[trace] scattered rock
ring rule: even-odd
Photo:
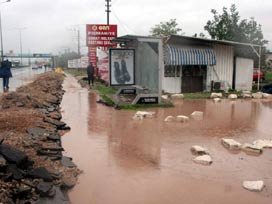
[[[64,126],[62,126],[57,129],[67,131],[71,130],[71,127],[66,125]]]
[[[27,128],[27,133],[35,137],[36,138],[38,138],[40,136],[46,136],[50,135],[50,131],[48,131],[48,130],[36,127],[29,127],[31,128]]]
[[[71,158],[63,156],[61,160],[61,162],[63,166],[71,168],[75,167],[77,166],[73,163]]]
[[[162,95],[161,98],[166,100],[170,97],[168,95]]]
[[[236,99],[238,98],[237,94],[230,94],[228,97],[228,99],[233,99],[231,100]]]
[[[53,204],[51,203],[58,204],[70,204],[70,202],[68,196],[62,192],[60,188],[56,187],[55,188],[55,196],[53,198],[49,198],[45,197],[40,199],[37,204]]]
[[[143,120],[145,118],[153,118],[155,114],[155,112],[140,111],[137,111],[133,117],[133,120]]]
[[[44,122],[47,122],[56,126],[57,126],[57,128],[63,127],[67,124],[61,121],[57,120],[47,117],[45,117],[44,120]]]
[[[214,98],[222,98],[223,97],[222,93],[211,93],[211,96],[209,97]]]
[[[167,116],[164,120],[164,122],[172,122],[176,119],[172,116]]]
[[[10,173],[11,173],[12,177],[16,180],[20,180],[24,178],[24,172],[22,170],[18,169],[16,165],[14,164],[9,164],[7,168],[7,172]]]
[[[6,168],[7,163],[5,159],[1,154],[0,156],[0,169],[4,168],[5,166]]]
[[[265,186],[263,181],[262,180],[259,180],[255,181],[244,181],[243,183],[243,187],[248,190],[250,191],[261,192],[263,190],[264,186]]]
[[[18,101],[17,103],[16,101],[16,106],[19,107],[24,107],[26,105],[22,102]]]
[[[201,155],[203,156],[198,156],[193,159],[194,162],[198,164],[207,165],[211,165],[212,163],[212,158],[208,155]]]
[[[63,147],[62,147],[55,143],[43,143],[41,148],[44,150],[59,151],[64,151]]]
[[[50,192],[53,187],[52,183],[45,182],[41,181],[41,183],[40,181],[36,187],[37,193],[41,194],[39,195],[43,197],[49,196]]]
[[[252,96],[254,99],[262,99],[263,95],[262,92],[256,92],[258,93],[253,93]]]
[[[252,98],[252,94],[251,93],[249,94],[243,93],[242,96],[244,98]]]
[[[51,175],[49,173],[46,168],[42,167],[38,167],[40,168],[36,168],[27,172],[27,176],[34,178],[43,179],[45,181],[52,181],[53,179]]]
[[[207,149],[197,145],[193,146],[192,145],[191,150],[192,154],[197,155],[209,155],[209,153]]]
[[[179,122],[188,122],[189,121],[189,117],[182,115],[178,115],[177,117],[176,115],[176,120]]]
[[[62,138],[58,135],[56,134],[49,134],[51,135],[47,136],[47,139],[50,140],[54,141],[58,141]]]
[[[253,145],[258,147],[261,148],[272,148],[272,140],[257,140],[253,142]]]
[[[200,111],[194,111],[191,115],[192,118],[196,120],[202,120],[203,118],[204,113]]]
[[[272,94],[264,93],[262,93],[263,97],[263,98],[268,99],[272,99]]]
[[[76,184],[76,180],[73,180],[65,178],[62,180],[61,188],[65,189],[69,189],[74,187]]]
[[[240,150],[241,148],[241,144],[238,142],[232,139],[227,139],[223,138],[221,141],[224,147],[225,147],[230,150]]]
[[[221,102],[221,98],[213,98],[213,101],[216,103]]]
[[[0,147],[0,152],[4,157],[6,160],[12,163],[14,163],[18,166],[22,165],[23,163],[27,162],[28,158],[26,154],[25,153],[10,146],[5,144],[1,144]]]
[[[56,120],[61,120],[62,117],[60,113],[56,111],[49,113],[48,116],[49,117]]]
[[[184,95],[182,94],[173,94],[172,93],[171,98],[176,99],[183,99],[184,97]]]
[[[242,93],[243,94],[250,94],[251,96],[251,91],[247,90],[243,90]]]
[[[11,107],[7,104],[3,104],[2,107],[2,109],[9,109]]]
[[[261,147],[256,145],[246,143],[242,146],[242,150],[246,152],[251,153],[261,154],[263,151]]]

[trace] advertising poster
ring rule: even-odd
[[[97,52],[97,56],[98,60],[97,64],[98,70],[98,74],[101,79],[106,82],[109,83],[109,56],[108,52],[102,49],[98,49]]]
[[[119,86],[134,85],[135,83],[135,75],[134,77],[135,71],[135,50],[133,49],[110,49],[110,84],[113,86]]]
[[[86,36],[87,40],[86,40],[88,48],[89,47],[116,47],[116,44],[111,43],[111,40],[117,37],[117,25],[113,25],[97,24],[87,24],[86,27]]]

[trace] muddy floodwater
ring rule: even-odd
[[[272,203],[272,149],[266,149],[260,156],[248,155],[243,152],[234,153],[230,152],[221,145],[220,138],[233,138],[242,143],[251,143],[257,139],[272,139],[272,101],[266,100],[243,100],[231,101],[227,99],[217,104],[210,100],[177,100],[174,108],[159,108],[150,110],[156,112],[155,118],[138,121],[131,120],[135,111],[116,110],[96,103],[97,95],[79,86],[74,78],[67,76],[64,85],[65,93],[62,104],[63,120],[71,127],[71,131],[63,135],[63,145],[67,153],[72,156],[74,161],[83,172],[80,176],[78,183],[69,194],[72,204],[194,204],[198,203],[217,204],[243,203],[250,204]],[[213,161],[212,166],[204,166],[197,164],[192,161],[193,156],[190,151],[191,145],[200,145],[208,148]],[[187,123],[172,122],[170,123],[162,122],[167,115],[189,115],[196,110],[204,112],[204,120],[191,120]],[[258,193],[245,190],[242,186],[243,180],[263,180],[266,186],[262,192]]]

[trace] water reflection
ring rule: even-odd
[[[220,144],[220,137],[232,137],[243,143],[259,139],[271,138],[271,125],[267,122],[272,115],[271,101],[263,101],[241,100],[233,101],[225,100],[217,104],[210,100],[191,100],[177,101],[175,108],[157,109],[150,110],[156,112],[156,117],[152,119],[146,119],[139,121],[132,120],[135,111],[119,111],[96,103],[98,97],[94,92],[89,94],[76,85],[76,81],[68,78],[64,85],[66,92],[62,103],[64,120],[71,126],[72,130],[63,137],[63,145],[67,152],[84,172],[80,177],[79,183],[70,194],[72,203],[87,204],[91,203],[100,204],[115,203],[158,204],[171,203],[175,204],[182,203],[196,203],[200,200],[205,200],[209,203],[235,203],[238,195],[240,204],[250,201],[257,203],[269,203],[267,198],[248,193],[242,189],[240,185],[243,179],[256,178],[271,178],[271,168],[272,152],[266,151],[259,157],[252,157],[240,152],[236,154],[231,154]],[[193,163],[190,147],[197,144],[204,146],[210,150],[214,163],[209,167],[200,166]],[[167,115],[189,115],[195,110],[204,112],[203,120],[191,120],[187,123],[174,122],[170,123],[162,122]],[[266,180],[266,184],[272,186],[272,180]],[[198,197],[191,195],[197,193]]]

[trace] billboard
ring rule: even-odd
[[[117,45],[110,42],[113,39],[117,37],[117,25],[113,25],[95,24],[87,24],[86,27],[86,42],[88,47],[114,47]]]
[[[97,50],[96,49],[98,48],[94,47],[90,47],[88,48],[89,50],[89,62],[93,64],[92,65],[95,67],[93,68],[97,68]]]
[[[135,50],[133,49],[110,49],[110,85],[115,86],[119,86],[134,85],[135,83]]]

